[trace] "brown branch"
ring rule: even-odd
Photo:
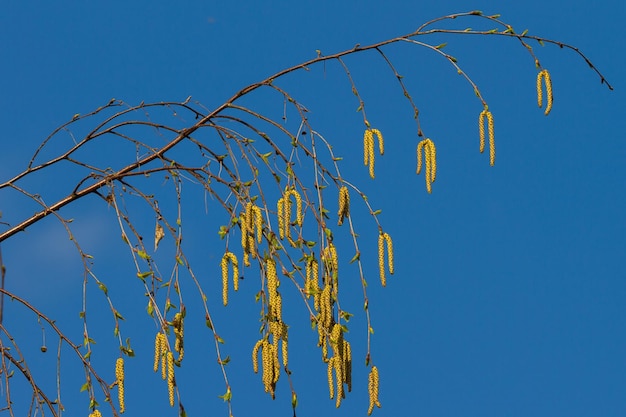
[[[358,45],[351,49],[325,56],[320,55],[303,63],[282,70],[259,82],[250,85],[239,91],[224,103],[203,117],[192,126],[182,130],[175,138],[157,151],[109,175],[105,176],[95,183],[72,193],[60,200],[0,234],[0,243],[67,205],[104,187],[112,181],[120,179],[139,168],[155,160],[163,158],[165,154],[227,108],[237,100],[263,86],[271,85],[274,80],[295,71],[308,68],[308,66],[330,60],[339,59],[344,56],[369,50],[377,50],[383,46],[406,40],[413,37],[435,33],[475,34],[508,36],[512,37],[536,39],[570,49],[579,54],[591,68],[595,70],[601,77],[601,82],[606,84],[611,90],[612,87],[586,56],[575,47],[558,42],[531,36],[497,32],[467,32],[452,30],[437,29],[422,31],[426,26],[444,19],[452,19],[465,16],[483,16],[480,12],[474,11],[450,15],[427,22],[416,31],[405,35],[362,47]],[[9,185],[13,182],[36,169],[29,164],[29,168],[21,174],[4,184],[0,184],[0,188]],[[142,104],[132,109],[150,106],[161,105],[166,103],[157,103],[146,105]],[[100,108],[92,113],[92,115],[115,103],[111,101],[108,105]],[[99,126],[104,125],[117,116],[113,116]],[[48,166],[50,163],[44,163],[38,167]],[[180,106],[185,106],[187,102],[183,102]],[[196,117],[200,114],[196,112]],[[58,161],[58,158],[52,161]]]

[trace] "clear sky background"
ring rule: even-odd
[[[421,111],[422,129],[437,143],[439,172],[431,195],[426,194],[423,175],[415,176],[415,127],[412,114],[392,74],[374,51],[346,58],[366,105],[369,121],[386,135],[386,155],[378,158],[373,182],[362,164],[362,120],[341,67],[331,62],[294,74],[276,84],[290,89],[311,112],[310,119],[343,158],[342,174],[367,193],[386,231],[394,237],[396,272],[383,290],[377,280],[376,227],[363,204],[354,204],[352,213],[362,243],[374,331],[371,354],[380,371],[382,407],[375,416],[626,416],[626,292],[625,103],[623,26],[626,10],[622,0],[596,2],[548,1],[499,2],[331,1],[242,2],[6,2],[0,17],[0,123],[5,127],[0,138],[0,183],[23,170],[39,143],[60,124],[118,98],[132,105],[145,101],[181,101],[190,96],[211,110],[242,88],[281,69],[315,57],[317,50],[327,54],[409,33],[425,21],[446,14],[477,9],[501,16],[516,29],[578,46],[616,88],[612,93],[573,51],[534,44],[537,55],[553,77],[554,107],[548,118],[536,105],[534,62],[514,38],[442,36],[420,39],[436,45],[443,42],[480,88],[496,120],[497,166],[489,167],[488,156],[479,154],[476,120],[482,108],[471,89],[445,60],[425,48],[404,44],[387,49]],[[218,330],[226,341],[235,416],[291,415],[290,391],[283,375],[274,402],[264,393],[260,377],[252,373],[249,353],[258,336],[258,307],[253,303],[259,281],[248,275],[227,309],[220,304],[219,260],[225,248],[215,232],[224,221],[219,210],[205,212],[201,194],[187,186],[192,196],[183,218],[191,226],[185,241],[195,269],[205,284]],[[145,313],[145,297],[111,210],[94,196],[60,212],[65,218],[75,218],[74,231],[84,248],[95,257],[95,269],[126,319],[122,333],[131,339],[138,357],[127,361],[127,415],[177,415],[168,407],[166,386],[151,370],[154,323]],[[8,289],[32,302],[71,335],[81,340],[82,267],[59,222],[50,217],[2,244]],[[299,399],[298,416],[365,415],[367,404],[365,356],[366,325],[362,313],[362,293],[354,265],[347,264],[354,251],[345,237],[339,238],[344,308],[355,314],[348,337],[354,348],[354,388],[338,411],[328,396],[326,376],[306,309],[295,301],[286,305],[292,332],[290,365]],[[227,408],[218,397],[225,389],[202,313],[188,318],[186,359],[176,378],[189,416],[227,415]],[[13,302],[5,310],[5,326],[20,341],[31,366],[49,387],[54,387],[57,341],[47,328],[48,353],[40,354],[41,330],[35,318]],[[109,309],[91,282],[88,313],[96,345],[93,359],[111,383],[118,350]],[[62,351],[62,400],[69,416],[87,416],[88,395],[78,392],[85,379],[68,351]],[[62,168],[21,183],[49,203],[73,190]],[[1,220],[13,224],[31,215],[35,206],[13,192],[0,189]],[[87,157],[104,166],[117,166],[135,158],[105,144]],[[270,114],[282,114],[282,99],[260,93],[245,103]],[[155,218],[149,213],[137,219],[149,236]],[[46,156],[57,154],[67,147],[67,140],[52,143]],[[16,382],[14,398],[27,401],[25,386]],[[469,18],[457,27],[488,28]],[[198,307],[193,288],[188,287],[188,307]],[[283,291],[297,298],[292,287]]]

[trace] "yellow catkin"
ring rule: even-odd
[[[254,218],[256,230],[257,242],[259,245],[262,241],[263,233],[263,219],[261,210],[258,206],[254,205],[253,208]]]
[[[392,274],[394,273],[393,256],[393,247],[392,240],[389,234],[385,233],[380,233],[378,240],[378,260],[381,283],[383,287],[386,286],[385,266],[384,257],[384,252],[385,242],[387,247],[388,267],[389,273]]]
[[[266,273],[268,293],[271,295],[276,293],[279,285],[277,273],[276,268],[275,260],[269,257],[266,262]]]
[[[538,106],[541,108],[543,104],[542,78],[545,82],[546,92],[547,98],[546,102],[546,106],[544,114],[547,116],[550,112],[552,107],[553,99],[552,87],[551,78],[549,73],[547,69],[544,69],[538,73],[537,78],[537,92]]]
[[[345,384],[346,382],[348,388],[348,392],[351,392],[352,384],[351,372],[352,370],[352,356],[350,343],[344,339],[342,348],[343,370],[343,376]]]
[[[385,241],[384,234],[380,232],[378,239],[378,256],[379,274],[382,286],[385,287],[386,285],[385,267],[384,262],[384,245]]]
[[[184,316],[180,313],[176,313],[173,319],[172,323],[175,336],[175,350],[178,354],[178,360],[179,364],[181,362],[184,356],[184,342],[183,344],[184,336]]]
[[[124,386],[125,377],[124,368],[124,359],[120,357],[116,361],[115,370],[115,374],[117,383],[118,391],[118,396],[120,413],[124,413],[125,409]]]
[[[338,258],[336,248],[333,243],[329,243],[329,245],[323,250],[322,255],[322,259],[327,269],[331,274],[331,275],[335,275],[338,271]]]
[[[331,348],[332,346],[334,356],[340,355],[340,347],[342,347],[343,342],[341,325],[339,323],[335,323],[332,328],[330,336],[331,342]]]
[[[373,133],[371,129],[366,129],[364,133],[364,165],[369,165],[369,173],[371,178],[373,179],[375,178],[374,171],[374,144]]]
[[[228,303],[228,258],[225,254],[221,261],[222,287],[223,285],[222,291],[223,303],[225,307]]]
[[[253,249],[254,237],[252,236],[254,232],[253,227],[250,227],[250,219],[254,216],[250,213],[241,212],[240,216],[241,230],[241,244],[243,251],[243,262],[244,266],[249,267],[250,265],[249,256]]]
[[[272,314],[275,319],[279,321],[282,321],[282,297],[280,293],[276,292],[273,303],[272,304]]]
[[[540,109],[543,105],[543,95],[542,84],[542,80],[544,76],[544,70],[538,72],[536,81],[537,99],[538,106]]]
[[[292,201],[288,192],[283,198],[283,222],[284,234],[285,238],[289,241],[292,246],[295,245],[291,237],[291,215]]]
[[[423,164],[422,161],[422,153],[424,146],[425,141],[420,141],[417,146],[417,165],[416,174],[420,175]]]
[[[318,312],[320,309],[320,303],[321,293],[319,285],[319,281],[318,276],[319,276],[318,269],[318,265],[317,261],[316,261],[313,268],[314,272],[313,273],[313,278],[311,282],[311,291],[313,292],[314,296],[314,307]]]
[[[417,166],[416,173],[420,174],[423,166],[422,157],[422,152],[424,153],[425,167],[426,167],[425,172],[426,187],[428,192],[432,192],[431,184],[435,181],[436,177],[437,164],[436,163],[436,149],[434,143],[431,139],[426,138],[418,143],[417,150]]]
[[[248,236],[248,245],[251,249],[250,251],[253,258],[256,258],[256,252],[254,249],[254,241],[255,241],[253,233]],[[250,263],[248,258],[248,262],[246,266],[250,266]]]
[[[368,416],[372,413],[374,406],[381,407],[378,397],[379,385],[379,377],[377,367],[373,366],[370,372],[369,376],[368,387],[369,401]]]
[[[283,365],[286,369],[288,366],[288,328],[286,324],[282,323],[281,322],[282,328],[281,337],[282,357]]]
[[[102,417],[102,415],[100,411],[96,409],[97,410],[94,410],[91,414],[90,412],[89,417]]]
[[[494,121],[493,116],[491,112],[487,112],[488,129],[489,137],[490,159],[490,165],[494,167],[495,161],[495,140],[494,125]]]
[[[161,376],[163,380],[167,380],[167,352],[169,351],[166,345],[166,338],[163,334],[163,339],[161,358]]]
[[[273,366],[272,351],[271,353],[272,346],[266,338],[262,342],[261,354],[263,371],[262,369],[262,379],[264,386],[265,392],[269,392],[272,390],[271,386],[273,382],[273,372],[274,368]]]
[[[254,210],[253,208],[254,204],[250,201],[249,200],[246,204],[245,209],[245,218],[246,228],[249,233],[254,233],[254,225],[255,221],[254,216]]]
[[[296,223],[298,226],[302,226],[303,222],[303,221],[302,198],[296,189],[291,189],[288,195],[293,195],[296,202]]]
[[[175,383],[174,376],[174,363],[172,351],[168,351],[166,355],[167,357],[167,379],[168,393],[170,406],[174,407],[174,387]]]
[[[238,262],[236,256],[231,252],[226,252],[223,257],[221,263],[222,280],[223,288],[222,297],[223,295],[223,303],[225,307],[228,303],[228,267],[229,263],[232,263],[233,269],[233,283],[235,291],[238,291],[239,269]]]
[[[276,348],[272,347],[272,351],[273,373],[273,383],[272,388],[274,388],[279,378],[280,374],[280,364],[278,356],[278,349],[276,345]]]
[[[364,133],[364,139],[363,137],[364,147],[364,165],[366,166],[368,165],[370,160],[373,156],[373,135],[371,131],[372,130],[366,129]]]
[[[544,113],[546,116],[550,113],[552,106],[553,102],[553,98],[552,87],[551,78],[549,72],[545,69],[544,68],[545,73],[544,76],[544,80],[546,85],[546,89],[547,99],[546,108]]]
[[[240,215],[241,238],[241,245],[244,252],[245,253],[249,253],[250,249],[248,245],[248,240],[249,242],[248,235],[249,231],[248,224],[248,213],[242,212]]]
[[[371,129],[372,134],[376,136],[378,139],[379,147],[379,151],[380,155],[384,155],[384,141],[382,133],[377,129]]]
[[[284,198],[281,197],[278,201],[277,204],[277,217],[278,221],[279,235],[280,239],[283,239],[285,234],[284,209]]]
[[[250,201],[246,205],[245,212],[240,215],[242,226],[242,246],[246,255],[253,254],[254,258],[254,246],[255,236],[258,243],[262,243],[262,216],[261,209]],[[249,257],[244,256],[244,266],[250,266]]]
[[[335,371],[336,381],[337,392],[336,399],[336,408],[340,408],[342,398],[345,398],[345,394],[343,388],[343,381],[342,368],[343,366],[341,358],[335,355],[333,363],[333,367]]]
[[[277,321],[270,321],[269,324],[269,332],[273,337],[273,345],[276,349],[278,346],[278,342],[280,338],[282,332],[282,328],[281,324]]]
[[[431,139],[430,142],[430,148],[431,170],[431,182],[433,182],[436,180],[437,164],[436,152],[436,148],[433,141]]]
[[[349,216],[349,210],[350,200],[348,188],[346,186],[342,186],[339,191],[339,198],[338,221],[338,225],[342,225],[345,218]]]
[[[324,288],[321,295],[320,306],[320,316],[321,324],[325,329],[329,329],[332,322],[332,308],[331,289],[331,285],[327,284]],[[320,325],[320,323],[317,324]]]
[[[394,273],[394,266],[393,247],[392,240],[389,234],[388,233],[384,233],[383,235],[386,242],[387,249],[388,263],[388,267],[389,273],[393,275]]]
[[[328,383],[330,396],[330,400],[334,398],[334,385],[333,376],[334,362],[335,358],[333,357],[328,361],[327,374]]]
[[[164,336],[159,332],[158,332],[155,337],[154,361],[154,372],[157,372],[159,367],[159,363],[162,352],[163,346],[163,340],[162,336]]]
[[[318,342],[318,346],[322,346],[322,358],[323,362],[328,362],[328,345],[327,341],[326,332],[324,328],[318,324],[318,335],[319,337]]]
[[[480,153],[484,153],[485,141],[485,137],[484,120],[486,116],[487,111],[485,108],[479,115],[478,121],[479,135],[479,149]]]
[[[252,353],[252,357],[253,369],[254,373],[258,373],[258,353],[263,343],[263,342],[262,338],[261,340],[257,341],[253,348]]]
[[[484,130],[485,119],[487,120],[488,132],[489,136],[490,156],[490,164],[492,167],[495,163],[495,140],[494,125],[494,121],[492,113],[485,108],[479,115],[479,138],[480,140],[479,149],[481,153],[484,151],[485,143],[485,128]]]
[[[436,171],[437,167],[436,162],[436,150],[433,141],[429,139],[426,139],[427,143],[424,149],[425,153],[426,165],[426,171],[425,175],[426,181],[427,192],[430,193],[432,192],[431,184],[435,181],[436,177]]]
[[[550,78],[550,74],[548,70],[544,70],[546,73],[545,77],[546,83],[546,94],[548,95],[548,99],[546,105],[546,111],[543,113],[547,116],[549,113],[550,115],[550,110],[552,110],[552,99],[553,101],[552,92],[552,79]]]
[[[267,291],[269,300],[268,312],[276,321],[282,321],[282,298],[277,289],[280,284],[278,278],[276,270],[276,265],[274,259],[269,258],[266,262]]]
[[[312,259],[307,259],[305,266],[305,273],[304,292],[307,299],[310,298],[311,293],[312,281],[313,274],[312,272],[313,268],[312,263],[313,265],[314,258]]]

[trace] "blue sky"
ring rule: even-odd
[[[626,174],[622,26],[626,12],[621,0],[609,0],[593,5],[572,1],[468,2],[346,1],[244,2],[162,2],[14,3],[5,5],[0,20],[0,120],[5,127],[0,144],[0,183],[23,170],[39,143],[59,125],[116,98],[132,105],[145,101],[181,101],[190,96],[211,110],[238,90],[281,69],[315,57],[318,49],[325,55],[409,33],[430,18],[476,9],[501,16],[516,29],[578,46],[616,88],[612,93],[574,52],[551,46],[533,48],[553,78],[554,108],[547,118],[536,105],[535,67],[527,52],[512,39],[437,35],[419,39],[437,45],[441,42],[479,86],[495,118],[497,157],[495,168],[479,153],[476,120],[482,108],[471,89],[439,55],[411,44],[395,45],[386,49],[419,107],[423,130],[438,146],[438,176],[431,195],[426,194],[423,175],[415,176],[415,123],[397,82],[376,53],[367,51],[345,59],[365,101],[369,121],[386,135],[386,156],[376,158],[376,180],[371,180],[362,164],[362,119],[342,68],[332,61],[277,81],[309,109],[311,122],[342,158],[341,173],[367,194],[384,228],[394,239],[396,272],[383,290],[377,280],[376,227],[363,204],[353,203],[352,214],[361,242],[373,323],[372,356],[380,371],[382,406],[375,415],[464,416],[623,416],[626,412],[626,316],[624,312],[626,236],[624,181]],[[274,402],[264,392],[260,377],[252,373],[249,354],[258,336],[257,278],[249,271],[227,309],[220,305],[219,261],[225,246],[215,233],[224,220],[214,204],[205,206],[202,193],[185,183],[185,243],[195,271],[205,281],[212,315],[225,341],[235,416],[291,413],[289,384],[282,376]],[[95,270],[126,319],[121,332],[132,340],[137,356],[127,362],[127,415],[170,414],[165,385],[151,370],[154,323],[145,313],[145,297],[111,209],[90,196],[60,213],[75,220],[72,230],[87,252],[95,256]],[[83,275],[79,258],[57,221],[50,217],[1,244],[8,271],[6,288],[33,302],[73,337],[82,338],[81,308]],[[365,415],[367,403],[363,301],[347,230],[335,228],[340,256],[344,308],[354,314],[348,336],[354,351],[354,389],[338,411],[327,397],[326,368],[315,345],[317,332],[309,330],[309,316],[292,287],[284,289],[292,334],[290,366],[299,400],[298,415]],[[177,378],[188,415],[228,415],[220,396],[224,385],[204,318],[192,286],[187,286],[187,354]],[[13,302],[5,306],[5,327],[19,340],[31,367],[54,389],[57,341],[46,327],[47,354],[40,353],[41,329],[35,318]],[[92,357],[110,383],[118,351],[110,311],[93,282],[88,286],[90,325],[97,343]],[[68,351],[62,351],[62,399],[68,416],[88,415],[88,395],[78,392],[85,379]],[[76,172],[64,166],[20,183],[49,203],[70,193]],[[4,188],[0,192],[1,220],[14,224],[36,210],[32,203]],[[104,142],[84,157],[104,167],[121,165],[136,156]],[[242,103],[271,115],[283,115],[282,99],[262,91]],[[166,211],[174,210],[171,190],[157,180],[151,184]],[[57,155],[71,143],[68,135],[50,144],[43,156]],[[135,217],[147,236],[155,220],[150,212]],[[166,242],[159,252],[165,272],[171,267]],[[13,397],[25,399],[26,387],[16,381]],[[457,27],[485,27],[470,18]],[[288,118],[290,130],[299,127],[294,112]]]

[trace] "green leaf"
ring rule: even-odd
[[[105,294],[106,297],[108,294],[108,290],[106,286],[101,282],[99,282],[98,285],[99,289]]]
[[[125,320],[123,316],[116,310],[114,310],[114,314],[116,318],[121,320]]]
[[[230,358],[228,355],[226,358],[222,360],[218,360],[218,363],[221,365],[226,365],[230,362]]]
[[[227,233],[227,229],[228,230],[226,226],[222,225],[219,230],[218,233],[218,234],[222,240],[223,240]]]
[[[137,255],[140,257],[145,260],[149,260],[150,258],[150,257],[145,251],[141,250],[137,250]]]
[[[350,261],[349,264],[350,262],[350,264],[355,262],[360,259],[360,252],[357,252],[354,256]]]
[[[171,303],[169,299],[165,301],[167,302],[166,303],[165,310],[166,312],[170,310],[171,309],[177,309],[177,306]]]
[[[344,311],[341,312],[341,317],[347,322],[349,322],[350,318],[354,316],[351,313]]]
[[[228,387],[227,392],[223,395],[219,396],[219,398],[221,398],[225,401],[230,401],[232,397],[232,393],[230,387]]]
[[[292,401],[291,399],[292,407],[295,408],[296,408],[298,403],[297,398],[297,396],[295,392],[292,392]]]
[[[439,50],[444,48],[447,44],[448,43],[444,43],[440,44],[434,47],[434,48]]]
[[[380,208],[379,210],[375,210],[373,213],[374,216],[376,216],[382,213],[382,211]]]
[[[260,155],[262,159],[265,163],[265,164],[269,164],[268,158],[274,153],[270,151],[271,152],[265,153],[267,154],[262,154]]]
[[[89,386],[89,383],[87,382],[81,386],[80,391],[81,392],[88,390]]]
[[[153,275],[154,272],[152,271],[147,271],[145,272],[139,272],[137,273],[137,277],[143,280],[149,276]]]
[[[134,351],[131,347],[130,342],[130,338],[127,338],[125,342],[126,344],[126,345],[122,351],[128,355],[130,357],[131,357],[135,356]]]

